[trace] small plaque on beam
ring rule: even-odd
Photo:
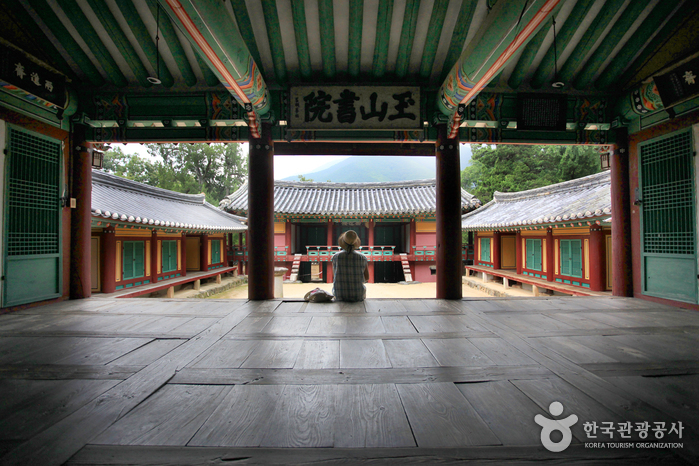
[[[537,94],[519,94],[517,101],[517,130],[524,130],[555,131],[566,131],[566,126],[567,98],[563,95]]]

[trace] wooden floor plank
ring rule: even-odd
[[[577,329],[611,329],[613,327],[604,323],[588,318],[585,316],[578,313],[573,313],[567,312],[563,313],[547,314],[547,316],[554,319],[567,324]]]
[[[357,302],[346,302],[342,301],[337,304],[339,304],[340,312],[354,314],[366,314],[365,301]]]
[[[342,312],[342,306],[340,302],[332,301],[334,302],[316,303],[307,303],[304,313],[337,313]]]
[[[368,448],[377,447],[382,448],[415,447],[415,442],[395,385],[391,384],[349,384],[336,386],[337,396],[334,430],[334,447],[341,448]]]
[[[540,442],[540,433],[538,429],[534,429],[532,422],[536,414],[549,415],[508,381],[492,381],[494,382],[479,383],[457,384],[458,388],[501,442],[505,446],[518,445],[534,445]]]
[[[402,305],[403,300],[377,299],[365,300],[365,309],[367,313],[381,313],[382,315],[389,314],[405,314],[407,311]]]
[[[342,334],[346,333],[347,327],[347,316],[313,316],[309,325],[306,331],[306,335],[327,335]]]
[[[232,387],[226,386],[169,385],[162,388],[96,438],[93,444],[140,445],[186,445],[228,393]]]
[[[380,340],[340,340],[340,368],[387,368],[391,367],[383,342]]]
[[[261,441],[260,446],[282,448],[288,447],[299,448],[316,448],[333,446],[334,438],[335,407],[337,402],[337,387],[333,385],[289,385],[284,387],[283,393],[277,401],[274,411],[269,415],[269,421],[270,427]]]
[[[347,326],[346,333],[352,335],[370,335],[387,333],[380,316],[347,316]]]
[[[261,332],[264,327],[269,323],[272,318],[272,315],[255,315],[247,317],[230,332],[232,334],[255,333]]]
[[[501,443],[487,425],[457,388],[452,383],[433,383],[425,384],[396,385],[398,390],[415,438],[419,447],[454,447],[468,445],[497,445]]]
[[[145,366],[155,361],[185,342],[187,340],[181,339],[158,339],[150,342],[112,361],[109,365],[116,365],[121,366],[136,365]]]
[[[576,327],[565,323],[542,314],[505,314],[501,315],[494,315],[493,318],[503,323],[513,329],[519,331],[529,331],[536,330],[540,331],[559,330],[574,330]]]
[[[392,367],[435,367],[440,365],[420,339],[411,339],[409,340],[384,340],[383,342]]]
[[[424,343],[441,366],[481,366],[495,364],[488,357],[468,340],[464,338],[454,338],[452,339],[423,339]]]
[[[381,316],[382,322],[387,333],[392,334],[411,334],[409,333],[418,334],[417,330],[407,316]]]
[[[581,344],[587,347],[605,355],[617,361],[624,363],[632,363],[648,361],[655,361],[659,360],[652,353],[634,348],[615,340],[613,336],[577,336],[573,337],[569,337],[570,341]]]
[[[252,340],[230,340],[226,339],[218,342],[210,348],[194,361],[190,365],[190,367],[199,368],[235,368],[240,367],[243,363],[256,348],[260,342]]]
[[[340,344],[339,340],[305,340],[296,360],[294,365],[294,369],[338,369],[340,366]]]
[[[699,359],[696,342],[691,338],[687,338],[683,335],[615,335],[610,337],[614,341],[641,352],[651,354],[658,360],[695,360]]]
[[[240,367],[244,368],[293,368],[296,360],[303,344],[303,340],[267,340],[258,342],[253,351]]]
[[[572,339],[568,337],[537,338],[538,342],[539,341],[547,347],[576,364],[603,363],[619,362],[619,361]]]
[[[303,335],[306,331],[311,321],[312,316],[302,315],[296,316],[274,316],[268,324],[263,329],[261,333],[265,333],[277,335]]]
[[[497,365],[521,365],[536,364],[535,361],[507,343],[507,342],[499,338],[475,338],[467,340],[481,351],[492,361]]]
[[[268,429],[273,426],[271,417],[284,389],[283,385],[236,385],[227,395],[190,441],[187,445],[194,446],[221,446],[256,447],[260,445]]]
[[[106,364],[134,350],[151,342],[153,339],[131,338],[92,338],[88,339],[80,339],[80,344],[73,345],[70,349],[61,347],[49,349],[54,353],[56,358],[52,363],[59,364],[89,364],[93,365]]]
[[[296,313],[303,312],[306,306],[306,302],[302,301],[283,301],[274,311],[275,314]]]

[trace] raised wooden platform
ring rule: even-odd
[[[174,293],[174,287],[185,284],[199,281],[203,279],[220,276],[225,273],[230,273],[236,271],[238,266],[232,267],[224,267],[208,271],[201,271],[187,272],[186,276],[169,279],[136,287],[126,289],[107,294],[98,294],[99,297],[120,298],[133,298],[172,288]]]
[[[97,299],[70,301],[0,316],[0,460],[4,465],[115,464],[354,464],[435,463],[526,464],[545,460],[555,464],[690,464],[698,462],[699,390],[699,313],[633,299],[589,297],[535,299],[371,300],[361,303],[308,304],[300,301]],[[550,418],[549,405],[556,400],[564,406],[562,417],[576,414],[572,444],[560,453],[549,452],[541,444],[541,428],[533,420],[537,414]],[[588,443],[670,443],[671,448],[590,448]],[[616,427],[631,421],[632,439],[623,439]],[[643,441],[634,426],[649,421],[651,432]],[[589,439],[583,425],[597,423],[596,439]],[[654,423],[664,423],[663,439],[655,439]],[[610,422],[615,426],[611,438],[600,429]],[[668,430],[682,422],[682,436]]]

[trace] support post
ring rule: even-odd
[[[328,250],[330,250],[333,245],[334,241],[333,234],[333,222],[330,218],[328,222],[327,233],[327,242]],[[333,283],[334,279],[332,266],[332,262],[328,260],[326,267],[326,283]],[[332,257],[331,255],[327,257]]]
[[[72,174],[71,197],[75,198],[77,202],[76,208],[71,210],[71,234],[70,273],[70,299],[78,299],[89,298],[91,294],[91,220],[92,168],[91,161],[92,157],[87,148],[88,143],[82,141],[81,137],[76,140],[81,141],[79,150],[72,152]]]
[[[630,202],[628,135],[626,128],[619,128],[616,133],[616,148],[610,158],[611,172],[612,231],[613,279],[612,291],[614,296],[624,296],[629,297],[633,296],[632,264],[631,229]]]
[[[442,123],[438,128],[438,135],[436,145],[436,233],[437,276],[436,299],[462,299],[461,261],[461,207],[459,141],[458,136],[452,140],[448,138],[448,125]]]
[[[252,300],[274,299],[274,267],[273,256],[274,248],[273,201],[274,193],[273,160],[274,151],[271,136],[271,123],[261,123],[261,139],[250,138],[249,148],[249,209],[248,213],[249,253],[249,275],[248,298]]]
[[[241,232],[239,233],[238,234],[238,248],[236,249],[240,250],[240,252],[244,254],[243,243],[243,233]],[[243,265],[244,255],[240,256],[239,255],[238,267],[238,271],[239,275],[244,275]]]
[[[101,280],[101,291],[104,293],[114,293],[116,290],[116,239],[114,225],[104,229],[100,245],[100,260],[101,268],[100,272]]]
[[[496,270],[501,268],[501,233],[498,231],[494,231],[493,236],[493,255],[492,259],[493,267]]]
[[[375,223],[373,219],[369,219],[368,224],[368,242],[367,246],[374,246],[375,240]],[[373,252],[371,256],[372,260],[368,262],[369,278],[368,283],[375,283],[375,264],[376,264],[373,260]]]
[[[547,231],[546,242],[546,273],[547,281],[552,282],[554,281],[554,271],[555,263],[553,229],[548,227]]]
[[[516,259],[516,270],[517,274],[522,274],[523,270],[523,253],[522,240],[521,231],[518,230],[516,233],[516,243],[515,247]]]
[[[183,232],[179,241],[178,240],[178,245],[181,259],[181,263],[179,266],[181,269],[181,274],[184,278],[187,273],[187,268],[186,245],[186,234]]]
[[[605,244],[605,237],[601,225],[593,225],[590,229],[590,245],[589,249],[590,279],[590,288],[594,291],[605,291],[606,287]]]
[[[208,271],[209,263],[209,258],[208,254],[209,248],[209,238],[208,234],[202,234],[200,237],[200,271]]]

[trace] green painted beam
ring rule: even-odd
[[[419,72],[421,78],[428,79],[432,73],[435,59],[444,22],[449,4],[449,0],[436,0],[434,4],[429,24]]]
[[[418,16],[420,4],[420,0],[407,0],[404,15],[399,45],[395,71],[397,77],[402,78],[407,75],[413,46]],[[464,3],[473,3],[468,1]]]
[[[89,5],[125,60],[140,84],[145,87],[151,87],[152,85],[147,79],[149,73],[141,61],[133,47],[108,7],[104,0],[87,0]]]
[[[196,76],[190,63],[187,58],[184,48],[180,42],[173,25],[168,16],[161,9],[159,17],[159,28],[161,37],[166,43],[171,52],[186,85],[191,86],[195,85],[197,80]],[[158,5],[154,2],[147,2],[154,19],[158,17]],[[216,82],[218,81],[214,76]]]
[[[216,86],[221,84],[219,79],[216,75],[211,69],[209,65],[201,56],[201,52],[195,48],[194,50],[194,54],[201,72],[202,72],[205,81],[208,86]]]
[[[349,23],[349,37],[348,60],[348,75],[355,78],[360,76],[362,31],[363,27],[363,0],[350,0]]]
[[[168,68],[157,49],[156,45],[140,15],[132,2],[121,2],[120,5],[122,13],[139,44],[151,65],[158,75],[164,88],[171,88],[174,84],[174,78]],[[167,15],[162,11],[159,19],[167,21]],[[158,48],[164,46],[164,44],[158,44]]]
[[[587,55],[587,53],[603,32],[626,0],[607,0],[598,13],[566,61],[559,70],[559,80],[565,83],[571,82],[575,74]]]
[[[380,0],[377,19],[375,45],[372,69],[372,74],[374,78],[379,78],[384,77],[387,61],[393,6],[393,0]]]
[[[41,45],[37,52],[43,53],[44,56],[36,56],[41,59],[75,81],[80,80],[68,63],[49,39],[27,12],[23,5],[13,0],[8,2],[3,2],[11,17],[21,30],[27,31],[31,31]]]
[[[459,58],[463,49],[470,27],[471,22],[478,2],[465,0],[462,3],[457,19],[448,51],[444,63],[441,78],[444,79]],[[418,13],[416,8],[415,14]]]
[[[128,84],[127,80],[119,68],[113,57],[104,44],[75,0],[59,0],[59,5],[66,14],[99,63],[107,75],[108,79],[116,86],[123,87]]]
[[[513,89],[518,89],[529,71],[534,60],[544,40],[550,29],[546,27],[542,27],[541,29],[527,45],[524,49],[508,81],[508,85]]]
[[[312,75],[312,71],[310,59],[310,55],[307,30],[305,8],[304,0],[291,0],[292,16],[298,56],[299,62],[299,71],[301,76],[305,79],[310,79]]]
[[[231,0],[231,4],[238,28],[249,52],[255,62],[259,64],[262,63],[261,58],[248,12],[246,5],[244,0]]]
[[[320,28],[321,46],[321,50],[322,56],[324,77],[331,78],[336,75],[335,37],[333,0],[318,0]]]
[[[287,81],[287,75],[286,60],[284,52],[283,44],[277,8],[275,0],[262,0],[262,5],[266,29],[272,57],[274,70],[276,79],[279,84],[285,84]]]
[[[91,83],[96,86],[102,86],[105,82],[103,77],[97,68],[87,55],[73,38],[45,0],[30,0],[30,4],[40,18],[59,41]]]
[[[631,37],[621,50],[608,65],[595,83],[595,87],[599,89],[606,89],[612,86],[617,87],[621,87],[619,81],[623,72],[628,66],[633,58],[645,44],[649,37],[653,36],[663,23],[677,6],[675,2],[664,1],[657,4],[653,10],[643,22],[638,29]]]
[[[574,80],[573,85],[576,89],[583,89],[588,87],[591,83],[594,76],[603,62],[607,60],[612,52],[624,35],[639,16],[648,5],[651,0],[634,0],[628,5],[607,35],[605,36],[604,40],[586,63],[583,69]]]
[[[566,20],[562,25],[558,25],[556,33],[556,51],[552,43],[531,79],[531,86],[536,89],[541,88],[550,77],[555,65],[554,60],[557,51],[558,57],[569,43],[588,13],[595,0],[578,0],[570,14]]]

